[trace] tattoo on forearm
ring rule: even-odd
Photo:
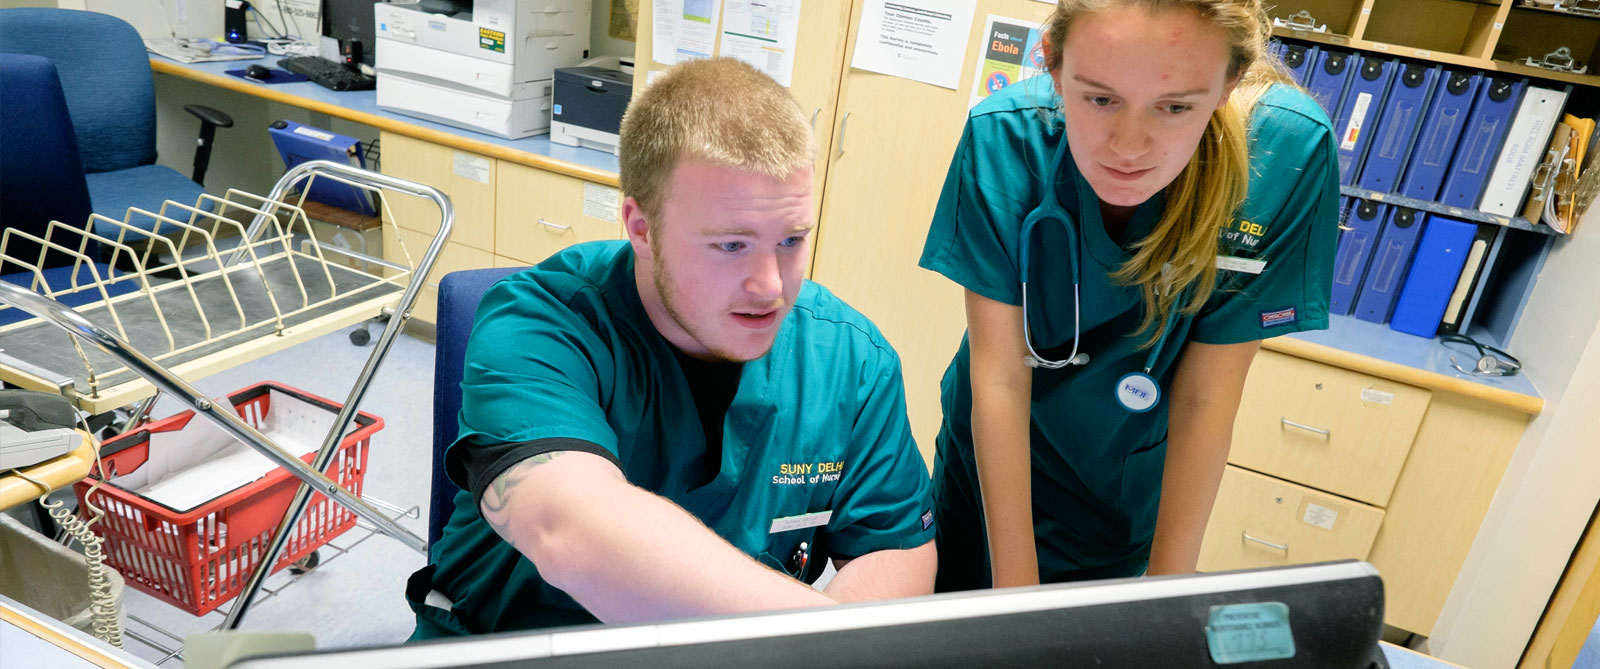
[[[564,451],[554,451],[535,455],[512,466],[494,479],[482,498],[483,517],[499,535],[509,540],[508,528],[509,520],[508,509],[511,498],[516,488],[531,472],[534,468],[547,463],[562,455]]]

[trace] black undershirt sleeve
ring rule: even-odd
[[[524,460],[546,453],[561,451],[577,451],[595,454],[604,458],[621,468],[621,464],[615,455],[601,446],[585,440],[566,438],[548,438],[531,441],[490,445],[471,443],[458,444],[447,452],[447,466],[463,475],[476,503],[481,504],[483,495],[489,484],[511,467]]]

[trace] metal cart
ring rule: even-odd
[[[132,208],[121,222],[95,214],[82,224],[52,222],[43,238],[8,229],[0,238],[0,267],[26,269],[34,279],[28,287],[0,281],[0,315],[17,308],[33,317],[0,328],[0,379],[22,387],[62,393],[86,412],[98,413],[139,403],[134,417],[145,415],[159,392],[169,394],[302,481],[264,556],[227,615],[223,629],[238,627],[314,491],[324,494],[376,530],[422,553],[426,542],[399,525],[395,519],[323,475],[373,378],[399,333],[453,226],[453,209],[447,196],[431,187],[332,162],[312,160],[289,170],[264,198],[235,190],[188,205],[167,201],[157,213]],[[206,375],[385,314],[390,317],[309,467],[242,420],[228,407],[217,406],[183,380]],[[320,178],[372,192],[390,225],[389,197],[413,197],[432,200],[441,212],[438,232],[416,263],[402,240],[396,263],[318,242],[303,207],[305,195]],[[42,266],[47,249],[74,257],[73,274],[52,282]],[[9,257],[4,250],[15,235],[40,245],[37,258]],[[99,266],[84,252],[91,240],[110,250],[110,266]],[[227,252],[218,251],[217,231],[238,231],[239,246]],[[86,295],[101,298],[74,310],[54,299]],[[135,250],[128,240],[139,239],[151,220],[157,225],[142,249]],[[96,222],[120,230],[115,238],[95,234]],[[170,263],[159,260],[162,249],[172,254]]]

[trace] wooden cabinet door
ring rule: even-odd
[[[824,155],[831,140],[831,120],[834,116],[842,69],[841,65],[851,13],[851,3],[847,0],[805,0],[801,6],[790,91],[815,129],[819,158],[814,169],[814,201],[819,216],[828,165]],[[653,4],[641,1],[639,8],[634,91],[637,96],[647,85],[650,71],[662,71],[670,67],[654,61],[651,57],[653,47],[651,32]]]
[[[1230,463],[1380,506],[1387,506],[1433,394],[1428,390],[1271,351],[1261,351],[1255,358],[1242,396],[1229,457]]]
[[[558,251],[578,242],[623,238],[619,207],[610,207],[609,203],[618,200],[615,187],[590,182],[524,165],[502,161],[499,168],[496,212],[496,255],[519,261],[523,265],[537,264]]]
[[[1041,22],[1053,6],[1029,0],[980,0],[975,12],[958,91],[861,70],[848,70],[843,80],[832,145],[827,151],[828,173],[812,276],[873,321],[899,353],[903,365],[909,415],[917,441],[929,462],[941,417],[939,383],[966,330],[962,289],[956,283],[916,266],[942,184],[966,118],[972,75],[988,13]],[[852,44],[843,61],[848,67],[860,18],[859,5],[852,16],[850,33]]]
[[[1206,530],[1198,565],[1198,570],[1206,572],[1367,558],[1384,516],[1383,510],[1229,465],[1225,470]]]
[[[383,155],[383,173],[437,188],[450,198],[454,213],[452,230],[448,241],[488,252],[493,251],[495,240],[495,171],[498,160],[391,132],[381,134]],[[439,209],[429,200],[390,193],[383,215],[386,221],[407,229],[432,235],[437,232],[440,222]]]

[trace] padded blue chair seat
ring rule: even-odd
[[[72,265],[64,265],[43,270],[45,279],[49,286],[58,291],[72,287]],[[91,289],[73,293],[56,295],[55,300],[64,305],[75,308],[100,301],[102,296],[99,290]],[[0,327],[32,317],[29,313],[16,308],[0,309]],[[106,286],[106,293],[113,297],[134,291],[138,286],[137,280],[127,280]],[[35,276],[30,272],[17,272],[0,276],[0,281],[30,287]],[[80,265],[78,272],[79,285],[92,285],[95,274],[85,265]],[[108,278],[108,266],[102,263],[96,263],[95,267],[101,280]]]
[[[129,208],[135,207],[158,214],[164,200],[173,200],[182,204],[193,205],[205,191],[197,184],[173,169],[159,165],[145,165],[115,172],[86,174],[93,212],[118,221],[124,221]],[[98,220],[95,225],[95,233],[113,239],[117,239],[118,227]],[[147,230],[153,225],[148,217],[136,216],[133,220],[133,225]],[[177,237],[182,232],[164,226],[162,236]],[[144,240],[144,235],[136,236],[130,231],[125,240],[136,242]],[[186,222],[189,217],[169,214],[173,218]],[[200,208],[210,212],[213,208],[207,201]]]

